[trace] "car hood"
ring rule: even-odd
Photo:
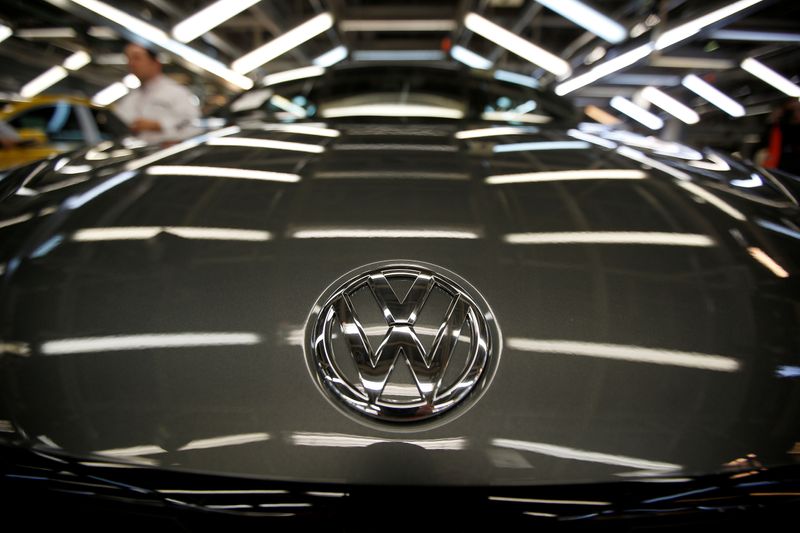
[[[5,443],[188,471],[284,480],[375,484],[526,485],[612,481],[651,476],[688,476],[790,464],[796,460],[800,435],[800,339],[797,332],[798,212],[790,183],[716,152],[699,153],[674,143],[609,132],[514,127],[486,132],[487,124],[454,125],[356,124],[282,126],[251,123],[228,127],[169,147],[129,150],[102,159],[90,150],[10,176],[22,188],[4,202],[0,224],[2,343],[0,362],[0,438]],[[487,300],[501,333],[496,374],[480,400],[461,416],[401,431],[343,414],[321,394],[305,360],[306,323],[316,301],[342,275],[368,264],[392,260],[431,264],[459,275]]]

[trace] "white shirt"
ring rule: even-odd
[[[198,128],[192,126],[192,121],[201,115],[196,104],[197,98],[186,88],[165,75],[160,74],[130,93],[115,105],[115,112],[126,124],[131,125],[136,119],[145,119],[158,121],[161,126],[162,132],[142,132],[138,136],[148,142],[157,142],[181,139],[199,132]]]

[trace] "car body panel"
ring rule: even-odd
[[[338,136],[292,133],[267,124],[229,127],[165,148],[127,150],[107,145],[105,167],[90,169],[83,150],[59,170],[44,168],[25,185],[40,194],[10,197],[2,208],[2,335],[0,419],[6,420],[3,442],[185,471],[301,482],[430,486],[535,486],[611,482],[646,476],[667,477],[750,472],[753,459],[766,468],[794,464],[800,433],[800,355],[797,323],[798,211],[790,186],[764,171],[712,152],[684,160],[665,149],[595,131],[541,129],[520,135],[460,138],[491,123],[363,124],[343,121],[326,125]],[[342,274],[364,265],[385,260],[418,261],[440,266],[468,280],[492,307],[502,335],[502,354],[494,380],[479,402],[462,415],[432,427],[375,426],[342,414],[319,393],[305,363],[303,335],[313,302]],[[251,140],[293,143],[253,149]]]

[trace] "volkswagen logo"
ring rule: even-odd
[[[500,333],[488,304],[474,288],[457,275],[441,267],[419,262],[395,261],[368,265],[347,274],[338,280],[320,298],[312,310],[306,329],[306,358],[311,373],[320,389],[335,405],[349,414],[358,414],[361,421],[370,420],[397,425],[422,422],[463,411],[482,395],[492,378],[500,355]]]

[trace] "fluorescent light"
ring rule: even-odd
[[[585,73],[574,77],[556,86],[555,89],[556,94],[562,96],[592,83],[608,75],[623,69],[634,64],[652,53],[653,47],[652,43],[647,43],[624,53],[612,59],[607,60],[602,63],[598,64]]]
[[[150,167],[146,170],[147,174],[161,176],[196,176],[226,178],[244,179],[291,183],[295,183],[300,181],[300,177],[295,174],[282,173],[266,171],[250,170],[238,168],[231,168],[200,166],[162,165]]]
[[[233,137],[223,137],[209,140],[206,144],[210,146],[228,146],[269,149],[292,151],[311,153],[321,153],[325,151],[324,147],[319,145],[302,143],[253,138]]]
[[[332,15],[328,13],[323,13],[305,22],[236,60],[230,65],[235,72],[242,74],[250,72],[279,56],[295,48],[331,28],[334,22]]]
[[[723,29],[712,32],[711,38],[717,40],[732,40],[745,41],[768,42],[800,42],[800,34],[796,33],[775,32],[765,31],[737,30]]]
[[[664,462],[659,462],[625,456],[588,451],[556,445],[534,442],[506,439],[492,439],[491,443],[493,446],[541,454],[564,459],[598,463],[641,469],[664,471],[678,470],[682,466]]]
[[[538,124],[545,124],[550,122],[552,118],[547,116],[527,113],[503,112],[492,111],[482,113],[481,118],[484,120],[493,121],[514,122]]]
[[[78,230],[72,237],[73,241],[82,242],[112,241],[127,240],[147,240],[154,237],[163,231],[163,227],[106,227],[102,228],[94,228]]]
[[[290,81],[320,76],[325,73],[325,68],[318,66],[310,66],[276,73],[265,76],[262,81],[262,85],[267,86]]]
[[[641,90],[641,95],[644,99],[657,106],[687,124],[696,124],[699,120],[699,115],[693,110],[655,87],[649,86]]]
[[[650,65],[653,67],[670,68],[725,70],[735,67],[735,63],[731,60],[699,57],[692,57],[672,56],[658,55],[652,58]]]
[[[567,134],[571,137],[601,146],[608,149],[613,149],[617,147],[616,143],[598,136],[582,132],[574,129],[567,130]]]
[[[121,82],[115,82],[93,96],[91,102],[96,105],[104,106],[109,105],[128,94],[129,90],[125,83]]]
[[[62,66],[68,70],[75,71],[80,69],[85,66],[91,62],[91,58],[89,54],[84,51],[78,51],[66,58],[63,63]]]
[[[614,44],[618,44],[627,38],[627,31],[623,26],[601,13],[581,2],[577,0],[535,0],[540,4],[557,13],[603,39]]]
[[[507,30],[474,13],[468,13],[464,21],[467,28],[472,31],[530,62],[541,67],[559,77],[569,76],[571,69],[568,63],[560,58]]]
[[[658,130],[664,126],[663,120],[646,110],[638,106],[632,102],[620,96],[616,96],[610,100],[610,105],[614,108],[647,127],[654,130]]]
[[[442,60],[446,57],[443,51],[437,50],[361,50],[352,52],[354,61],[438,61]]]
[[[455,138],[460,139],[469,139],[491,137],[495,136],[516,135],[530,135],[539,132],[538,128],[532,127],[516,127],[511,126],[505,127],[484,128],[460,131],[455,134]]]
[[[784,93],[793,97],[800,97],[800,88],[789,80],[777,72],[771,69],[762,63],[752,58],[748,58],[741,62],[741,67],[748,72]]]
[[[559,340],[546,340],[522,338],[510,338],[507,342],[507,347],[514,350],[575,356],[582,356],[613,360],[680,367],[725,372],[734,372],[739,370],[741,366],[737,360],[726,356],[652,348],[638,346]]]
[[[653,245],[682,246],[695,247],[710,247],[716,245],[710,237],[704,235],[681,233],[649,232],[589,232],[582,232],[524,233],[508,234],[503,237],[504,241],[510,244],[626,244]]]
[[[37,28],[21,29],[17,30],[16,35],[21,38],[26,39],[69,39],[76,38],[77,34],[73,28],[65,27],[54,27],[50,28]]]
[[[261,0],[218,0],[218,1],[199,11],[175,26],[172,30],[172,34],[175,39],[182,42],[187,43],[202,35],[253,5]]]
[[[289,113],[297,118],[307,118],[307,113],[304,107],[295,104],[286,98],[276,94],[271,96],[269,100],[271,104]]]
[[[601,124],[608,125],[618,125],[621,121],[616,117],[602,109],[594,105],[589,105],[584,108],[584,113],[590,118]]]
[[[495,79],[502,81],[531,88],[538,88],[540,85],[537,79],[530,76],[523,75],[518,73],[504,70],[496,70],[493,75]]]
[[[489,69],[493,66],[493,62],[459,45],[456,45],[451,48],[450,54],[454,59],[474,69],[480,69],[485,70]]]
[[[439,106],[415,104],[399,104],[369,104],[346,106],[329,107],[321,111],[321,117],[328,118],[355,117],[360,116],[393,117],[421,117],[440,118],[461,119],[464,115],[463,111],[457,109]]]
[[[10,27],[0,24],[0,42],[1,42],[13,35],[13,31]]]
[[[655,49],[661,50],[693,36],[708,27],[743,10],[761,2],[763,0],[740,0],[722,8],[711,12],[678,26],[663,33],[655,42]]]
[[[742,117],[745,113],[744,107],[714,87],[704,81],[695,75],[691,74],[684,77],[682,81],[682,85],[733,117]]]
[[[91,36],[98,39],[109,40],[115,40],[119,38],[119,35],[113,30],[105,26],[91,26],[87,32]]]
[[[540,141],[536,142],[519,143],[507,144],[498,144],[493,147],[493,153],[501,153],[527,151],[572,150],[588,149],[590,144],[580,141]]]
[[[127,74],[123,79],[124,85],[130,89],[135,89],[140,87],[141,83],[137,76],[133,74]]]
[[[183,451],[201,449],[205,449],[248,444],[258,442],[262,442],[270,439],[269,433],[252,433],[250,434],[244,434],[193,440],[178,449],[178,451]]]
[[[172,39],[162,30],[142,20],[132,16],[118,9],[98,0],[63,0],[73,2],[123,27],[142,38],[167,50],[200,68],[233,84],[243,89],[250,89],[253,85],[253,81],[245,76],[231,70],[220,62],[194,49]]]
[[[99,65],[127,65],[127,58],[124,54],[111,53],[107,54],[102,54],[96,55],[94,61]]]
[[[345,59],[348,54],[347,46],[341,45],[319,56],[311,61],[314,65],[326,68],[331,66]]]
[[[676,86],[680,84],[681,80],[679,76],[675,75],[651,74],[618,74],[607,80],[609,84],[633,85],[640,86],[654,85],[655,86]]]
[[[761,249],[757,247],[748,247],[747,249],[751,256],[772,272],[776,276],[780,278],[786,278],[790,277],[789,273],[767,254]]]
[[[432,19],[398,20],[394,19],[382,20],[375,19],[371,20],[350,20],[340,21],[338,25],[339,29],[344,32],[368,31],[399,32],[411,31],[418,32],[430,31],[437,32],[449,32],[455,30],[457,26],[454,20],[450,19]]]
[[[539,172],[490,176],[485,179],[485,183],[492,185],[522,183],[534,183],[560,181],[589,180],[620,180],[643,179],[647,178],[647,173],[638,170],[616,169],[600,169],[596,170],[575,170]]]
[[[262,339],[258,334],[246,332],[228,333],[205,332],[201,333],[149,334],[77,338],[47,341],[42,344],[40,350],[43,355],[60,355],[80,353],[93,353],[114,351],[211,346],[221,346],[254,345],[260,343]]]
[[[21,97],[29,98],[38,94],[67,77],[68,71],[61,66],[54,66],[24,85],[20,91]]]
[[[371,229],[349,228],[327,228],[323,229],[313,229],[297,230],[291,233],[290,237],[298,239],[343,238],[411,238],[416,239],[423,238],[446,239],[477,239],[481,237],[475,232],[452,230],[418,229]]]

